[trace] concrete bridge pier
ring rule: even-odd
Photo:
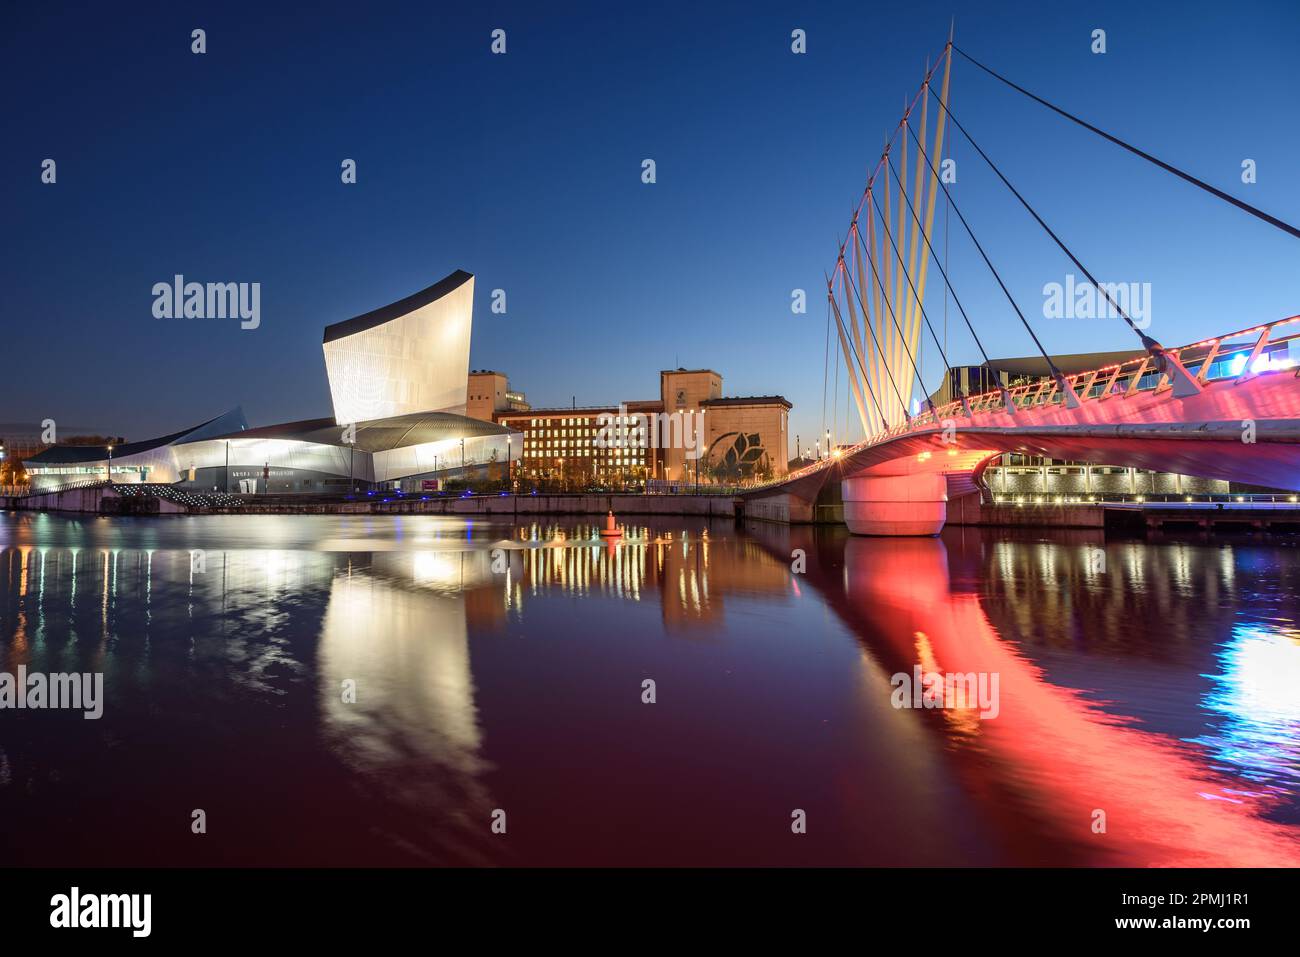
[[[845,522],[853,534],[875,536],[935,536],[942,530],[947,516],[948,484],[944,474],[937,472],[892,476],[862,476],[843,479],[842,486]]]

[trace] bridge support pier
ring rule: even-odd
[[[845,520],[850,531],[855,534],[879,536],[934,536],[941,531],[946,520],[947,502],[947,483],[944,474],[935,472],[883,477],[866,476],[844,479],[842,485]]]

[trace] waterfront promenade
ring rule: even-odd
[[[761,517],[747,513],[744,500],[728,492],[665,494],[608,493],[435,495],[400,495],[392,493],[328,498],[297,495],[242,495],[182,493],[163,487],[110,485],[101,483],[24,496],[0,496],[0,510],[152,517],[223,514],[270,515],[371,515],[414,514],[496,518],[506,520],[531,519],[540,516],[669,516],[762,521]],[[1236,533],[1257,531],[1292,534],[1300,532],[1300,505],[1287,496],[1225,496],[1225,501],[986,502],[976,493],[954,498],[949,504],[949,524],[962,526],[1075,528],[1135,532],[1151,531]],[[843,526],[842,504],[819,508],[814,525]]]

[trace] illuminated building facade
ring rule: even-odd
[[[572,487],[733,484],[786,474],[790,402],[779,396],[723,397],[721,375],[709,369],[661,371],[659,398],[591,408],[532,409],[503,372],[468,369],[474,276],[459,270],[422,291],[378,309],[326,327],[322,344],[334,416],[249,428],[239,408],[191,429],[114,449],[91,446],[55,446],[27,460],[36,488],[103,480],[177,484],[193,491],[329,494],[357,489],[432,490],[445,478],[549,480]]]
[[[521,434],[518,474],[524,478],[578,485],[609,483],[618,484],[640,484],[656,476],[660,450],[649,446],[645,424],[633,419],[638,413],[648,410],[632,407],[654,403],[634,403],[623,408],[609,407],[558,408],[499,413],[496,420]],[[601,437],[610,433],[604,423],[627,429],[627,443],[612,446]]]
[[[323,348],[335,420],[341,424],[376,420],[423,412],[446,412],[464,416],[466,408],[474,277],[460,269],[434,285],[390,305],[325,328]]]
[[[468,362],[474,276],[459,270],[413,296],[325,328],[323,348],[334,416],[250,429],[239,408],[184,432],[114,448],[90,446],[54,446],[26,461],[35,488],[99,480],[177,484],[198,491],[213,490],[250,493],[331,493],[371,487],[409,491],[431,490],[443,477],[506,478],[513,451],[508,428],[490,421],[467,417]]]
[[[175,448],[180,443],[199,441],[248,428],[242,409],[237,407],[220,416],[192,428],[158,438],[115,445],[55,445],[27,458],[24,464],[33,491],[106,480],[121,484],[156,483],[175,483],[182,478],[175,458]]]
[[[777,477],[786,474],[790,402],[780,396],[723,397],[721,374],[709,369],[675,369],[660,372],[660,397],[652,400],[626,401],[614,406],[496,410],[494,420],[523,434],[517,474],[525,480],[552,481],[566,485],[599,484],[635,485],[738,484],[758,478]],[[609,442],[613,430],[622,441]]]

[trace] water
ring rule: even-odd
[[[1300,865],[1300,549],[1276,542],[1106,542],[1104,570],[1088,551],[1102,540],[1090,533],[947,530],[941,540],[866,540],[835,532],[674,519],[629,521],[630,542],[599,544],[593,522],[567,521],[515,527],[439,517],[231,516],[133,519],[0,515],[0,672],[104,672],[104,717],[92,722],[71,711],[0,710],[0,862],[31,865],[824,864]],[[998,713],[894,708],[890,676],[924,669],[998,675]],[[191,833],[194,810],[205,812],[207,833]],[[805,812],[806,834],[791,833],[794,811]],[[491,832],[495,811],[505,811],[506,834]],[[644,680],[653,679],[656,703],[642,703]],[[807,570],[791,573],[796,548]]]

